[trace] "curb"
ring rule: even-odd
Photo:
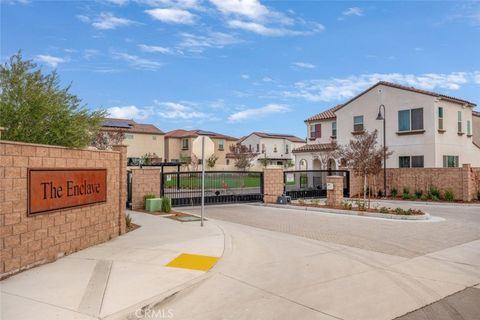
[[[291,209],[301,211],[308,211],[328,213],[348,215],[355,216],[373,218],[379,218],[397,220],[422,221],[429,220],[431,216],[427,213],[424,215],[404,215],[386,214],[378,213],[366,212],[351,210],[347,210],[326,208],[304,207],[295,206],[289,205],[265,204],[261,204],[260,206],[272,207],[276,208]]]
[[[449,206],[458,207],[458,206],[465,207],[476,207],[480,208],[480,203],[465,203],[449,202],[437,201],[439,202],[429,201],[411,201],[407,200],[387,199],[370,199],[371,202],[386,202],[398,204],[413,205],[418,205],[441,206],[446,206],[451,207]],[[345,200],[355,201],[359,199],[356,198],[345,198]]]

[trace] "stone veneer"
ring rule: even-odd
[[[342,176],[327,176],[326,181],[327,185],[328,184],[330,183],[334,185],[332,190],[327,190],[327,199],[326,201],[327,205],[335,206],[339,206],[342,204],[343,200],[343,183],[344,177]]]
[[[282,168],[265,168],[263,172],[264,174],[263,178],[264,180],[264,203],[276,203],[278,196],[281,196],[284,192],[284,172]]]
[[[4,278],[15,273],[37,265],[53,261],[65,255],[109,240],[125,232],[126,180],[126,166],[127,162],[125,146],[115,146],[113,151],[100,151],[73,149],[55,146],[28,144],[0,140],[0,278]],[[27,168],[107,168],[107,201],[103,203],[87,205],[75,208],[63,209],[27,217]]]
[[[140,209],[144,208],[144,202],[143,197],[147,194],[153,194],[158,197],[160,196],[160,185],[161,177],[160,179],[161,171],[159,168],[150,168],[131,168],[132,176],[132,209]]]

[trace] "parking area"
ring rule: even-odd
[[[211,218],[299,236],[311,239],[346,245],[358,248],[404,257],[415,257],[472,241],[480,239],[480,206],[456,206],[449,204],[428,205],[416,203],[402,203],[404,204],[382,202],[382,205],[393,207],[399,206],[417,208],[422,210],[439,219],[434,222],[421,222],[403,221],[349,216],[288,209],[281,209],[256,205],[238,205],[214,206],[206,208],[206,216]],[[194,213],[199,213],[200,208],[183,208]]]

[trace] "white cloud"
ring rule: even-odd
[[[77,15],[76,17],[81,21],[85,23],[90,23],[95,28],[101,30],[107,30],[114,29],[118,27],[129,26],[139,23],[125,18],[117,17],[111,13],[107,12],[102,12],[96,18],[91,18],[85,15]]]
[[[4,4],[3,3],[11,5],[19,4],[22,5],[27,5],[31,3],[31,0],[2,0],[0,3]]]
[[[64,63],[68,61],[67,60],[63,58],[53,56],[49,55],[37,55],[35,58],[35,60],[39,62],[44,63],[54,68],[58,66],[58,64]]]
[[[121,106],[108,108],[107,111],[110,117],[116,118],[131,119],[145,119],[149,116],[151,115],[151,110],[147,109],[139,108],[133,105],[129,105],[131,106]]]
[[[155,9],[151,9],[144,11],[148,14],[153,18],[160,21],[167,23],[182,24],[193,24],[195,20],[195,15],[191,14],[189,11],[180,9],[170,8],[163,9],[161,8],[157,8]]]
[[[158,46],[153,46],[142,44],[138,45],[138,46],[141,50],[145,52],[156,53],[162,53],[164,54],[171,53],[171,49],[169,48]]]
[[[387,81],[427,90],[443,89],[450,90],[458,90],[463,85],[480,80],[479,71],[473,72],[454,72],[447,74],[428,73],[419,75],[394,73],[384,74],[365,74],[344,78],[322,79],[302,81],[295,84],[295,90],[284,92],[284,96],[302,98],[307,100],[316,102],[325,101],[325,102],[342,100],[350,98],[379,81]]]
[[[251,77],[250,76],[246,74],[242,74],[240,77],[245,80],[247,80]]]
[[[261,35],[268,36],[289,36],[308,35],[320,32],[324,30],[323,25],[319,24],[308,24],[311,26],[305,30],[296,30],[280,27],[268,27],[263,24],[255,22],[249,22],[238,20],[231,20],[226,23],[231,28],[239,29],[256,33]]]
[[[261,80],[264,82],[273,82],[273,79],[269,77],[265,77]]]
[[[145,5],[152,7],[161,7],[180,8],[189,9],[204,10],[203,9],[200,4],[200,1],[196,0],[135,0],[137,3]]]
[[[85,49],[83,52],[83,57],[87,60],[89,60],[95,56],[97,56],[99,54],[98,50],[92,49]]]
[[[317,67],[313,64],[304,62],[295,62],[291,64],[293,65],[292,66],[300,68],[313,69]]]
[[[204,36],[191,34],[191,33],[181,33],[182,40],[179,46],[193,52],[202,52],[208,48],[223,48],[223,47],[241,42],[241,40],[229,34],[220,32],[212,32]]]
[[[275,104],[269,104],[263,107],[247,109],[233,113],[227,118],[231,122],[238,122],[251,119],[257,119],[271,114],[278,113],[283,113],[289,111],[289,109],[287,106]]]
[[[161,63],[157,61],[147,59],[139,57],[135,55],[131,55],[126,53],[118,52],[113,52],[113,56],[114,58],[123,60],[127,62],[131,65],[139,69],[152,71],[156,70],[163,65]]]
[[[363,16],[364,12],[364,10],[362,8],[358,7],[351,7],[349,8],[343,12],[342,11],[342,15],[347,16]]]
[[[214,4],[218,10],[227,15],[232,14],[236,15],[240,15],[251,19],[256,20],[260,19],[269,14],[269,9],[256,0],[210,0],[210,2]]]
[[[105,2],[110,3],[116,5],[122,6],[127,4],[130,1],[128,0],[102,0]]]
[[[191,106],[188,106],[184,104],[175,102],[162,102],[155,100],[156,105],[162,109],[156,113],[160,116],[165,119],[185,120],[194,119],[200,119],[207,118],[209,115],[205,113],[194,110]]]

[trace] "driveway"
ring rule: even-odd
[[[480,277],[480,211],[476,208],[435,207],[429,213],[446,219],[438,222],[409,222],[317,213],[248,205],[206,207],[206,215],[224,231],[226,240],[224,256],[212,270],[209,278],[180,292],[155,306],[155,310],[171,311],[176,319],[392,319],[405,315],[406,319],[422,319],[433,314],[436,319],[462,319],[478,319],[480,315],[475,305]],[[461,297],[471,302],[464,309],[469,312],[452,312],[456,305],[451,302],[460,300],[446,297]],[[197,208],[184,209],[197,213]],[[450,308],[434,307],[439,304]]]

